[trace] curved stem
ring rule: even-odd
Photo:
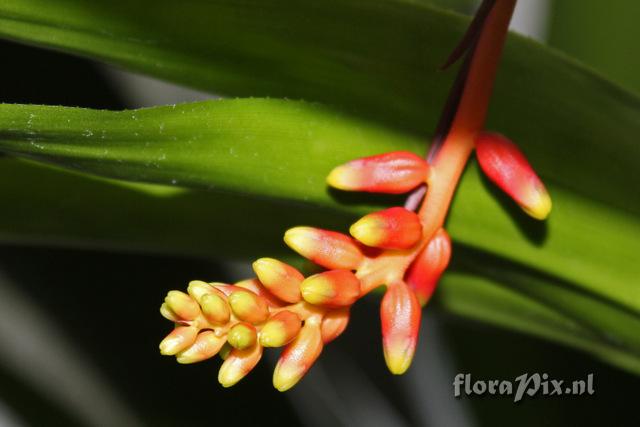
[[[517,0],[496,0],[485,21],[474,48],[469,53],[469,66],[459,102],[448,133],[433,160],[426,194],[419,212],[423,225],[423,239],[420,245],[407,251],[391,253],[384,253],[380,256],[366,261],[358,272],[364,294],[381,285],[400,279],[410,264],[434,235],[443,225],[462,172],[473,149],[476,135],[483,130],[493,86],[509,24]]]
[[[472,151],[477,134],[483,130],[497,69],[516,0],[498,0],[494,5],[485,22],[472,55],[469,69],[460,101],[449,132],[432,164],[432,174],[428,191],[419,214],[424,222],[425,232],[430,237],[443,223],[460,176]]]

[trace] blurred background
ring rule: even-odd
[[[199,259],[62,248],[36,248],[4,244],[0,246],[0,426],[201,426],[224,423],[241,425],[364,426],[485,426],[506,425],[535,426],[594,425],[638,426],[633,414],[640,386],[640,379],[580,353],[548,342],[450,316],[439,307],[437,297],[425,314],[419,349],[412,368],[404,377],[392,377],[386,370],[380,346],[377,297],[370,298],[357,305],[347,332],[329,347],[309,374],[294,390],[282,395],[270,386],[274,354],[238,385],[226,391],[217,384],[217,360],[186,367],[160,356],[156,346],[171,326],[159,316],[158,308],[167,290],[183,288],[190,279],[233,281],[252,275],[248,264],[211,259]],[[53,104],[113,109],[131,108],[213,98],[206,94],[59,53],[1,41],[3,59],[0,102]],[[640,3],[636,0],[519,0],[512,29],[567,53],[619,85],[640,93],[640,25]],[[513,379],[521,374],[535,372],[570,381],[594,374],[596,392],[594,396],[534,398],[515,404],[509,399],[493,397],[454,398],[452,382],[457,373],[471,373],[475,379]],[[476,0],[432,0],[438,6],[470,15],[476,8]]]

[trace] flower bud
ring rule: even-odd
[[[216,355],[220,350],[226,341],[225,336],[219,337],[212,331],[204,331],[198,334],[194,344],[177,354],[177,362],[183,364],[187,364],[199,362],[210,358]]]
[[[269,307],[282,307],[284,304],[284,302],[278,298],[272,293],[257,279],[253,278],[254,279],[248,279],[238,282],[234,285],[234,289],[242,288],[250,291],[254,293],[264,300]]]
[[[224,325],[229,321],[231,312],[225,298],[216,293],[212,293],[210,294],[206,294],[201,297],[200,303],[202,310],[202,312],[207,320],[214,325]]]
[[[534,218],[542,220],[549,215],[552,205],[551,199],[545,187],[530,165],[526,158],[515,144],[500,134],[483,133],[476,140],[476,153],[481,168],[487,177],[519,204],[522,209]]]
[[[331,270],[311,276],[305,279],[300,287],[303,299],[312,304],[333,307],[347,306],[353,304],[358,298],[360,294],[360,281],[350,270]]]
[[[221,348],[218,354],[222,360],[226,360],[233,349],[233,347],[226,342],[225,343]]]
[[[350,232],[353,237],[362,243],[368,246],[386,249],[408,249],[415,245],[422,237],[422,225],[419,216],[415,213],[402,207],[395,207],[374,213],[365,216],[351,226]]]
[[[194,320],[200,313],[200,308],[197,303],[188,295],[182,292],[175,290],[171,290],[167,295],[165,299],[168,308],[182,320]]]
[[[223,387],[229,387],[234,385],[248,374],[258,363],[262,355],[263,348],[257,343],[251,347],[242,350],[233,348],[219,370],[218,380]]]
[[[227,340],[232,347],[242,350],[252,346],[256,343],[257,337],[257,332],[254,326],[248,323],[244,322],[240,322],[233,326],[229,331],[227,336]]]
[[[231,293],[237,290],[238,290],[238,286],[219,282],[212,282],[208,284],[216,291],[223,296],[224,296],[228,297]]]
[[[404,282],[393,282],[388,288],[382,300],[380,312],[381,317],[384,357],[390,371],[395,375],[403,374],[409,368],[415,352],[420,324],[421,310],[419,303],[415,295]]]
[[[329,311],[324,316],[321,325],[321,334],[323,343],[326,344],[332,341],[342,334],[348,325],[350,314],[350,306]]]
[[[229,296],[228,300],[232,311],[240,320],[255,324],[263,322],[269,317],[269,312],[267,304],[265,300],[249,290],[242,289],[232,292]]]
[[[282,353],[274,371],[273,380],[274,387],[280,391],[285,391],[291,388],[300,380],[313,364],[319,356],[323,348],[319,320],[313,319],[308,319],[294,341],[287,345]]]
[[[406,282],[416,295],[419,301],[421,306],[425,306],[431,297],[442,274],[447,267],[451,256],[451,242],[449,237],[445,230],[440,228],[426,246],[416,258],[407,271],[405,278]]]
[[[396,194],[405,193],[425,182],[429,171],[429,166],[425,160],[413,153],[405,151],[398,151],[357,159],[333,169],[327,178],[327,183],[331,186],[340,190],[374,192]]]
[[[301,328],[301,318],[296,314],[288,310],[284,310],[274,315],[265,323],[260,332],[260,342],[263,347],[279,347],[288,343],[296,337]]]
[[[269,291],[282,300],[291,303],[299,302],[301,298],[299,286],[305,278],[298,270],[291,266],[278,260],[271,258],[262,258],[257,260],[253,264],[253,268],[260,281]]]
[[[200,304],[201,298],[205,295],[210,294],[218,292],[215,288],[208,283],[203,281],[198,280],[194,280],[189,282],[187,290],[188,294],[196,301]]]
[[[179,322],[181,319],[170,309],[166,303],[163,303],[160,308],[160,312],[161,314],[164,318],[173,322]]]
[[[322,266],[329,269],[345,269],[350,270],[358,268],[364,257],[360,249],[352,238],[341,233],[310,227],[295,227],[286,231],[284,238],[286,244],[301,255]]]
[[[162,340],[159,346],[162,355],[174,355],[191,346],[195,342],[198,332],[198,328],[187,326],[178,326]]]

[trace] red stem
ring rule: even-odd
[[[471,61],[461,98],[449,132],[442,146],[432,163],[433,175],[420,212],[425,228],[425,237],[430,238],[443,224],[461,174],[472,151],[477,134],[483,130],[493,86],[508,28],[516,0],[497,0],[488,16],[478,39]]]
[[[449,130],[440,148],[433,158],[427,192],[419,212],[424,228],[422,243],[409,251],[391,254],[384,254],[370,261],[368,265],[359,270],[359,276],[362,281],[363,294],[378,286],[400,280],[410,264],[434,235],[443,225],[462,172],[473,149],[477,134],[483,131],[494,82],[512,14],[517,0],[496,0],[485,21],[469,60],[469,66],[461,96]]]

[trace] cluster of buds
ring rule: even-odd
[[[416,348],[421,316],[421,307],[427,304],[451,256],[451,241],[445,229],[425,224],[424,212],[438,206],[424,206],[418,213],[399,206],[366,215],[350,226],[350,235],[311,227],[294,227],[285,233],[284,240],[289,247],[326,270],[306,278],[296,268],[272,258],[260,258],[252,264],[257,278],[230,284],[191,281],[186,292],[170,291],[161,307],[161,315],[175,323],[175,328],[160,344],[161,354],[175,356],[179,363],[200,362],[218,354],[224,359],[217,379],[225,388],[234,385],[254,368],[262,356],[264,347],[285,347],[274,371],[273,384],[280,392],[289,389],[301,379],[321,353],[323,346],[339,336],[347,327],[351,305],[377,287],[386,287],[380,308],[384,355],[388,367],[393,374],[402,374],[409,368]],[[399,194],[423,185],[429,186],[436,171],[428,162],[413,153],[400,151],[355,160],[334,169],[326,179],[329,185],[342,190]],[[488,176],[518,202],[526,212],[537,218],[545,218],[550,209],[550,199],[544,187],[516,146],[500,135],[482,134],[475,141],[479,163]]]
[[[447,64],[466,54],[466,61],[452,90],[427,161],[410,152],[399,151],[358,159],[335,168],[328,176],[326,183],[339,190],[397,194],[413,191],[405,207],[395,207],[367,215],[350,226],[350,235],[311,227],[295,227],[285,233],[284,240],[293,250],[327,270],[306,278],[292,266],[271,258],[261,258],[253,264],[256,278],[233,284],[190,282],[187,293],[171,290],[161,308],[162,315],[175,323],[175,328],[160,344],[161,354],[175,356],[180,363],[198,362],[220,354],[224,360],[217,379],[225,387],[235,384],[256,366],[265,347],[284,347],[274,372],[273,383],[278,390],[287,390],[299,381],[319,356],[323,346],[343,333],[349,321],[350,306],[376,288],[385,288],[380,308],[384,356],[389,370],[395,374],[402,374],[409,368],[416,348],[421,317],[421,307],[428,303],[451,257],[451,241],[443,227],[455,189],[469,157],[475,149],[479,165],[488,177],[534,218],[545,219],[551,210],[551,200],[544,186],[516,145],[501,135],[482,132],[491,89],[516,0],[484,0],[467,33]]]

